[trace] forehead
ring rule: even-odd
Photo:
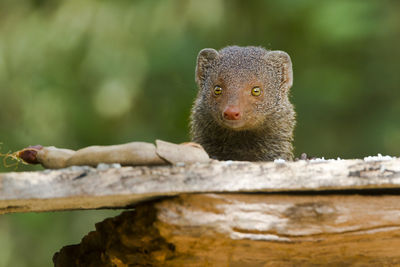
[[[265,61],[261,58],[248,57],[240,55],[236,57],[223,57],[221,58],[218,70],[218,79],[224,82],[231,82],[238,83],[249,82],[249,81],[253,82],[265,80],[267,78],[266,67]]]

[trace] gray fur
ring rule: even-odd
[[[280,158],[287,160],[293,159],[293,132],[295,124],[295,111],[289,100],[289,94],[293,81],[291,60],[287,53],[280,51],[268,51],[260,47],[247,47],[229,46],[218,51],[209,48],[201,50],[198,56],[196,71],[196,80],[199,90],[191,113],[191,128],[192,140],[202,145],[211,157],[221,160],[265,161]],[[239,128],[231,128],[222,116],[223,110],[228,105],[240,106],[243,117]],[[250,93],[252,86],[262,87],[263,95],[259,97],[253,97]],[[222,95],[217,97],[212,94],[215,85],[220,85],[223,89]]]

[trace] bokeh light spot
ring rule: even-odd
[[[99,88],[94,97],[94,103],[96,111],[102,116],[108,118],[114,118],[119,117],[123,115],[129,111],[131,107],[131,100],[132,94],[123,82],[116,80],[106,82]]]

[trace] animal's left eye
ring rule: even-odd
[[[214,88],[214,93],[217,97],[218,96],[222,94],[222,88],[220,86],[216,85]]]
[[[251,94],[254,96],[259,96],[261,93],[261,88],[259,87],[254,87],[253,89],[252,87]]]

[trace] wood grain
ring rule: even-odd
[[[38,172],[6,173],[0,174],[0,213],[17,212],[107,208],[128,206],[145,200],[188,193],[231,192],[291,192],[360,189],[380,189],[385,188],[400,189],[400,158],[391,160],[367,162],[363,160],[348,160],[317,162],[307,161],[286,162],[282,163],[266,162],[248,162],[214,161],[207,163],[179,164],[168,166],[148,166],[99,169],[88,167],[74,167],[58,170],[49,170]]]
[[[115,266],[133,266],[147,264],[153,266],[382,266],[391,266],[400,264],[400,197],[396,195],[391,196],[353,195],[306,195],[302,196],[258,194],[190,194],[154,202],[140,204],[134,211],[126,212],[115,218],[106,220],[96,225],[97,230],[84,238],[81,244],[64,248],[53,258],[57,266],[70,266],[71,261],[83,263],[92,262],[88,257],[89,249],[91,259],[96,258],[100,264],[120,263]],[[94,240],[102,240],[101,244],[93,245]]]

